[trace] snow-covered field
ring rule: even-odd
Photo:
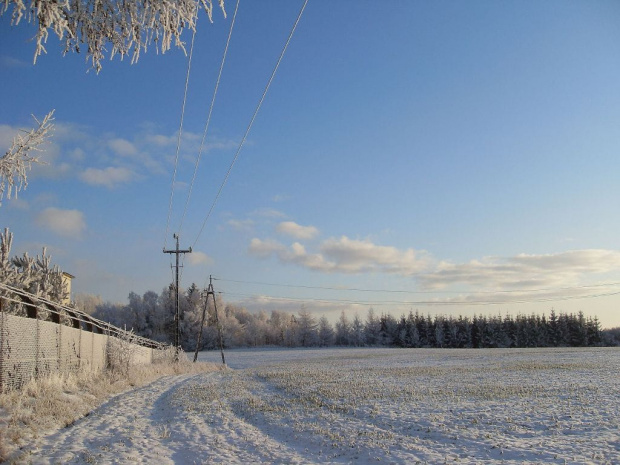
[[[113,398],[86,418],[57,433],[38,439],[34,448],[23,456],[24,462],[41,463],[353,463],[499,463],[620,464],[620,349],[609,349],[450,350],[398,349],[239,350],[225,353],[230,371],[164,378],[148,386]],[[201,353],[201,360],[219,362],[220,352]]]

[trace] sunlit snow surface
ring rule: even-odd
[[[88,417],[54,435],[39,439],[36,449],[24,459],[33,463],[369,463],[461,463],[478,464],[493,463],[620,464],[620,349],[439,350],[401,349],[254,350],[226,351],[228,372],[165,378],[144,388],[113,398]],[[202,360],[221,362],[219,351],[200,354]]]

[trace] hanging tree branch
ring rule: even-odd
[[[38,126],[23,135],[19,134],[14,138],[13,143],[4,156],[0,157],[0,207],[5,193],[9,200],[13,194],[17,198],[17,193],[21,190],[27,188],[27,176],[26,172],[31,169],[32,163],[45,164],[34,152],[39,152],[43,151],[42,146],[51,136],[54,126],[52,122],[54,109],[40,121],[33,116]]]
[[[24,17],[27,22],[36,24],[37,28],[34,63],[39,55],[46,52],[44,45],[47,41],[50,29],[65,45],[65,55],[68,51],[81,52],[81,45],[86,45],[87,59],[91,58],[93,67],[99,72],[106,50],[106,45],[111,44],[110,59],[119,53],[122,59],[126,55],[132,54],[132,63],[137,61],[142,50],[146,51],[148,45],[154,43],[157,51],[164,53],[169,50],[173,39],[176,46],[185,49],[180,37],[185,27],[195,31],[198,8],[203,8],[212,21],[213,0],[31,0],[28,6],[28,0],[0,0],[0,15],[8,11],[12,4],[12,24],[17,25]],[[224,14],[224,0],[217,0]]]

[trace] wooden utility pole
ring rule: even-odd
[[[211,295],[213,299],[215,315],[215,320],[217,328],[222,361],[222,365],[226,365],[225,358],[223,348],[223,341],[221,327],[219,320],[218,314],[215,294],[214,289],[212,283],[212,276],[210,276],[209,285],[206,292],[205,304],[204,306],[201,320],[201,324],[198,336],[193,362],[196,362],[199,350],[203,329],[208,303],[209,295]]]
[[[172,236],[176,239],[176,250],[166,250],[164,247],[163,253],[176,254],[176,262],[175,269],[176,267],[175,290],[175,361],[178,362],[180,342],[179,325],[179,255],[183,253],[191,253],[192,251],[191,247],[186,250],[179,250],[179,237],[176,233]]]

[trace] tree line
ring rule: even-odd
[[[291,347],[366,346],[417,348],[493,348],[530,347],[581,347],[611,345],[620,345],[620,331],[614,330],[603,331],[596,317],[585,317],[582,312],[575,314],[557,313],[552,309],[549,314],[480,316],[466,317],[462,316],[426,315],[412,311],[398,318],[386,313],[378,315],[370,308],[364,320],[357,314],[351,317],[343,312],[333,325],[326,316],[316,317],[302,305],[298,312],[275,310],[252,313],[243,307],[223,302],[221,295],[216,296],[217,319],[213,299],[209,299],[205,311],[205,298],[197,285],[193,284],[179,295],[180,317],[180,342],[184,350],[195,351],[204,310],[205,317],[199,350],[215,349],[218,343],[218,321],[222,332],[224,348],[271,346]],[[174,341],[175,321],[174,290],[172,286],[158,294],[150,290],[141,296],[131,292],[126,305],[104,302],[91,296],[76,296],[77,305],[94,316],[122,328],[133,329],[138,335],[168,343]]]

